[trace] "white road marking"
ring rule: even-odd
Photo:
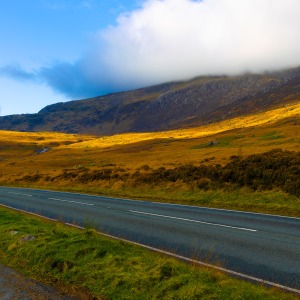
[[[300,219],[299,217],[294,217],[282,215],[274,214],[261,213],[248,211],[232,210],[219,208],[209,207],[198,206],[192,205],[163,202],[140,200],[136,200],[125,198],[116,198],[103,195],[101,196],[90,194],[86,194],[70,192],[63,192],[56,190],[46,190],[40,189],[26,188],[22,188],[14,187],[13,189],[25,190],[32,191],[37,192],[35,191],[49,192],[54,193],[52,192],[63,194],[77,195],[89,197],[94,197],[99,198],[102,200],[110,200],[108,199],[117,200],[121,200],[135,202],[148,203],[152,203],[160,205],[171,206],[188,207],[192,208],[209,210],[216,211],[220,211],[231,212],[249,215],[259,215],[269,217],[275,217],[289,219],[293,219],[299,221]],[[0,186],[1,189],[9,189],[8,187],[4,186]]]
[[[131,212],[139,214],[154,216],[165,218],[174,219],[178,220],[191,222],[203,224],[208,225],[223,227],[228,228],[242,230],[254,232],[257,232],[257,230],[253,229],[238,227],[221,224],[207,222],[196,220],[189,219],[177,217],[164,215],[150,213],[138,211],[130,210],[130,212]]]
[[[80,229],[84,229],[86,228],[75,224],[69,223],[65,223],[66,225]]]
[[[8,193],[10,194],[21,195],[25,196],[32,197],[33,195],[21,193],[9,192]]]
[[[94,206],[94,204],[90,203],[79,202],[75,201],[67,200],[52,198],[47,198],[50,200],[62,202],[74,203],[77,204],[90,206]]]

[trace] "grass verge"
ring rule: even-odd
[[[92,229],[80,230],[75,228],[71,228],[59,223],[42,220],[37,217],[30,216],[0,207],[0,233],[1,237],[0,250],[0,263],[21,271],[26,275],[37,280],[62,287],[69,291],[85,291],[96,299],[252,299],[297,299],[294,295],[284,293],[276,289],[270,289],[232,278],[217,271],[186,264],[176,260],[124,242],[109,239],[100,235]]]
[[[13,186],[47,188],[51,185],[50,189],[81,192],[113,196],[134,198],[210,207],[221,208],[300,217],[300,180],[299,176],[300,158],[300,152],[284,151],[280,149],[275,149],[261,154],[255,154],[245,158],[237,156],[231,156],[229,163],[224,166],[218,165],[201,164],[197,166],[188,164],[173,168],[161,167],[157,169],[152,169],[146,164],[135,170],[127,170],[114,166],[98,169],[92,169],[84,167],[60,170],[54,175],[39,172],[11,178],[0,175],[0,184]]]

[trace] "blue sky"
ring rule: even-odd
[[[64,62],[72,63],[80,59],[83,54],[88,51],[92,35],[100,29],[115,24],[117,18],[121,13],[135,9],[139,6],[139,1],[129,0],[90,0],[86,1],[76,0],[0,0],[0,69],[14,69],[14,74],[6,74],[0,77],[0,115],[36,112],[48,104],[56,102],[70,100],[69,96],[54,90],[46,84],[30,77],[22,76],[22,72],[30,71]],[[18,76],[16,70],[20,71]]]
[[[300,66],[300,0],[128,0],[0,0],[0,115],[4,115],[37,112],[45,106],[54,103],[76,99],[81,99],[136,88],[168,81],[188,79],[200,75],[225,74],[233,75],[245,72],[259,72]]]

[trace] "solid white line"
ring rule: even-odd
[[[210,268],[216,269],[225,273],[238,277],[238,278],[247,280],[262,284],[266,286],[278,288],[282,290],[288,291],[298,295],[300,295],[300,290],[268,281],[255,277],[241,273],[236,272],[231,270],[206,263],[192,259],[170,252],[136,242],[135,242],[101,232],[97,232],[101,235],[106,237],[136,245],[153,251],[173,257],[187,262]],[[57,220],[23,210],[14,208],[6,205],[0,204],[1,206],[29,214],[46,219],[57,222]],[[69,223],[65,223],[66,225],[80,229],[84,229],[86,228],[73,224]]]
[[[94,206],[94,204],[90,203],[79,202],[75,201],[67,200],[52,198],[47,198],[50,200],[62,202],[74,203],[77,204],[90,206]]]
[[[106,237],[136,245],[162,254],[170,256],[189,263],[197,264],[197,265],[210,268],[215,269],[228,274],[236,277],[242,279],[254,282],[265,285],[265,286],[278,288],[282,290],[288,291],[292,293],[300,295],[300,290],[272,282],[255,277],[224,268],[211,264],[188,258],[174,253],[163,250],[143,244],[136,242],[135,242],[107,234],[101,232],[97,232],[101,235]]]
[[[138,211],[131,210],[129,211],[135,213],[140,214],[154,216],[165,218],[180,220],[185,221],[197,223],[208,225],[223,227],[233,229],[244,230],[246,231],[257,232],[257,230],[246,228],[231,226],[222,224],[206,222],[202,221],[195,220],[183,218],[171,216],[157,214],[149,213]]]
[[[260,284],[270,287],[276,288],[296,294],[300,296],[300,290],[296,289],[276,283],[265,280],[245,274],[241,273],[228,269],[224,268],[211,264],[192,259],[167,251],[140,243],[132,241],[122,238],[101,232],[97,231],[99,235],[100,235],[120,241],[139,246],[144,248],[155,252],[173,257],[186,262],[209,268],[215,269],[219,271],[223,272],[235,277]],[[80,226],[68,223],[65,223],[66,225],[77,228],[82,229],[86,229]]]
[[[86,228],[83,227],[75,224],[69,223],[65,223],[66,225],[80,229],[82,229],[82,230]]]
[[[2,204],[0,204],[0,206],[10,209],[24,213],[28,214],[41,218],[51,221],[56,222],[58,221],[55,219],[54,219],[38,214],[34,213],[24,210],[16,208]]]

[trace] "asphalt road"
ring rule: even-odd
[[[185,257],[216,264],[230,270],[300,290],[300,219],[251,213],[150,202],[93,196],[78,194],[26,189],[20,189],[0,187],[0,204],[24,210],[68,223],[72,223],[82,226],[92,225],[102,232],[118,237],[181,255]]]

